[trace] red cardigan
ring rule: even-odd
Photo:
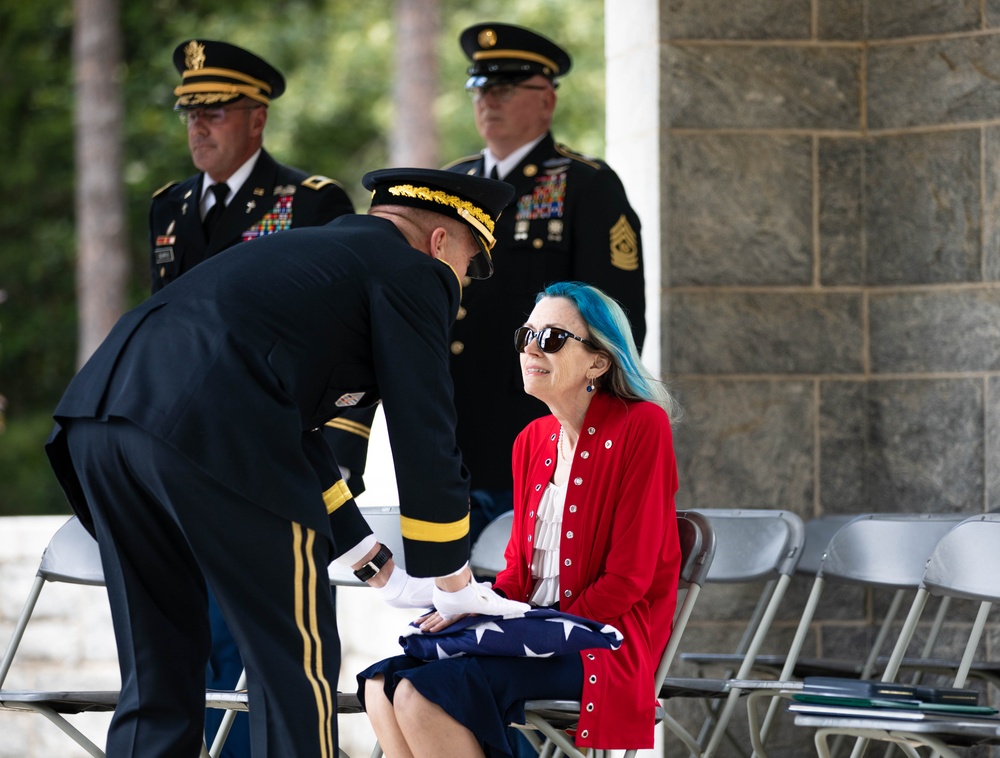
[[[600,749],[648,748],[653,746],[655,701],[652,683],[659,658],[667,643],[675,607],[680,558],[674,499],[678,480],[669,421],[663,409],[650,402],[625,402],[598,391],[590,404],[576,449],[565,500],[560,547],[560,607],[562,611],[615,625],[625,637],[618,651],[590,650],[581,653],[584,672],[582,706],[576,744]],[[530,569],[537,506],[555,468],[559,422],[551,415],[532,422],[515,440],[513,456],[515,518],[505,555],[507,567],[498,575],[495,586],[510,598],[527,601],[533,587]]]

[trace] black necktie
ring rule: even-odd
[[[494,180],[499,180],[498,170],[496,164],[492,167],[489,177]]]
[[[225,200],[229,192],[228,184],[223,183],[218,183],[208,187],[215,197],[215,203],[208,211],[203,221],[203,227],[206,239],[211,239],[212,234],[219,223],[225,209]]]

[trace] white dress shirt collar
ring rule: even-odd
[[[227,206],[249,177],[263,149],[259,148],[255,153],[230,176],[225,182],[230,189],[225,201]],[[202,182],[201,208],[203,217],[215,203],[215,195],[208,190],[214,183],[208,175],[203,175]]]
[[[526,157],[545,136],[544,132],[542,135],[520,147],[502,160],[498,160],[491,152],[488,147],[483,149],[484,161],[484,176],[489,177],[494,166],[498,167],[497,168],[498,177],[502,180]]]

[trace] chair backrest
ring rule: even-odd
[[[680,572],[679,586],[683,588],[693,585],[701,586],[706,581],[715,556],[717,540],[709,518],[696,511],[677,511],[678,533],[682,558]]]
[[[104,586],[104,576],[97,542],[85,529],[79,519],[74,516],[58,529],[51,539],[43,553],[37,574],[46,580],[96,586]]]
[[[940,538],[927,559],[922,581],[885,668],[883,680],[894,681],[902,660],[911,641],[928,595],[942,595],[945,601],[953,598],[978,601],[979,610],[969,636],[952,686],[960,688],[964,687],[993,602],[1000,600],[1000,584],[996,579],[1000,564],[1000,514],[990,513],[970,517],[962,520]]]
[[[783,510],[725,509],[700,510],[710,521],[717,540],[717,551],[707,577],[708,583],[732,583],[751,582],[792,574],[800,557],[805,537],[805,527],[802,519],[792,512]]]
[[[104,586],[104,579],[98,546],[95,540],[84,528],[78,519],[74,516],[61,526],[50,539],[43,553],[34,579],[0,663],[0,687],[4,683],[43,588],[49,582],[60,582],[94,586]]]
[[[509,540],[513,522],[513,510],[499,515],[485,527],[471,548],[470,567],[474,575],[478,577],[494,577],[507,566],[504,557],[505,550]]]
[[[379,542],[389,548],[393,554],[393,562],[405,569],[405,558],[401,533],[400,512],[399,506],[368,506],[359,508],[360,512],[368,523]],[[360,586],[364,584],[357,579],[349,568],[333,561],[328,568],[328,574],[332,584],[344,586]]]
[[[828,546],[833,537],[841,528],[862,514],[834,514],[810,519],[805,524],[805,542],[801,556],[796,567],[796,573],[803,576],[814,577],[817,573]]]
[[[990,513],[967,518],[956,525],[941,538],[927,562],[924,577],[924,585],[931,594],[944,594],[959,598],[984,602],[997,602],[1000,597],[1000,514]]]
[[[917,589],[923,578],[926,561],[942,537],[953,527],[968,516],[959,514],[866,514],[852,520],[838,531],[829,543],[818,573],[828,581],[857,584],[888,589]]]
[[[701,589],[707,578],[716,553],[717,540],[710,520],[697,511],[677,511],[678,534],[681,554],[681,561],[678,586],[683,594],[679,599],[667,645],[661,656],[655,676],[655,692],[658,692],[676,654]]]
[[[358,508],[372,529],[377,539],[392,551],[394,562],[405,569],[405,560],[401,527],[399,506],[371,506]]]

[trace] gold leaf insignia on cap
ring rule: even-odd
[[[497,33],[492,29],[484,29],[479,34],[477,40],[480,47],[485,49],[494,47],[497,43]]]
[[[635,232],[623,213],[610,230],[610,252],[611,264],[616,268],[627,271],[636,271],[639,266],[638,240]]]
[[[432,190],[426,187],[419,187],[407,184],[391,186],[387,191],[393,195],[415,198],[444,205],[455,209],[468,220],[468,216],[472,217],[492,233],[494,229],[494,221],[490,215],[470,202],[440,190]]]
[[[204,45],[192,39],[185,47],[185,65],[190,70],[196,70],[204,67],[206,60]]]

